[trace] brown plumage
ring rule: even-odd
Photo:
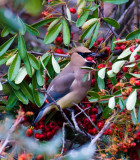
[[[63,109],[66,107],[70,107],[73,106],[73,103],[78,103],[86,96],[87,92],[90,88],[92,78],[92,74],[90,73],[91,74],[90,79],[88,77],[84,83],[83,80],[82,81],[84,75],[89,73],[89,70],[85,69],[81,69],[81,67],[86,66],[87,62],[85,58],[84,58],[80,55],[81,53],[88,56],[91,51],[86,48],[82,46],[75,48],[71,51],[71,60],[67,67],[65,68],[53,79],[48,88],[47,91],[55,100],[59,106]],[[56,107],[53,103],[52,99],[46,95],[45,98],[46,99],[49,101],[49,105],[44,103],[40,110],[40,111],[34,122],[35,123],[39,121],[48,111],[55,107]],[[91,63],[93,62],[88,62]]]

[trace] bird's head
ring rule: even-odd
[[[90,50],[83,46],[78,46],[80,47],[77,47],[71,50],[70,55],[71,53],[71,59],[74,64],[80,64],[78,65],[83,64],[90,67],[94,64],[95,64],[97,63],[93,60],[90,61],[86,59],[86,58],[90,56],[94,57],[96,54],[91,52]]]

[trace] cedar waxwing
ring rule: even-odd
[[[51,97],[45,95],[45,100],[48,99],[46,100],[50,103],[44,103],[40,109],[37,116],[34,121],[33,126],[53,108],[57,108],[54,104],[53,100],[50,98],[52,97],[63,110],[66,107],[70,107],[74,105],[73,103],[78,104],[86,95],[88,90],[90,89],[92,77],[92,73],[87,69],[81,69],[81,67],[86,66],[90,67],[96,62],[94,61],[87,61],[86,58],[87,57],[90,55],[95,55],[94,53],[90,53],[92,52],[88,49],[82,46],[72,49],[71,54],[71,60],[67,67],[62,70],[52,81],[49,86],[47,90],[47,92]],[[83,76],[88,73],[90,74],[90,78],[87,77],[86,81],[83,81]]]

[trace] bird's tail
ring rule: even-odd
[[[45,102],[42,107],[40,109],[37,114],[35,114],[34,120],[32,124],[32,126],[36,126],[34,125],[40,120],[52,109],[50,105],[52,105],[50,103],[46,104]]]

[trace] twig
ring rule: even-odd
[[[74,103],[73,104],[79,108],[90,121],[93,126],[98,130],[100,130],[98,128],[91,119],[85,112],[82,108],[80,108],[78,104]]]
[[[65,146],[65,127],[66,123],[63,123],[62,134],[63,135],[62,139],[63,145],[62,143],[61,155],[63,154]]]
[[[112,114],[112,117],[106,122],[104,126],[100,131],[91,142],[89,146],[89,148],[91,148],[103,134],[104,133],[106,129],[108,129],[111,123],[111,122],[114,118],[116,114],[116,112],[113,116]]]
[[[85,136],[86,136],[91,139],[92,138],[94,137],[92,136],[91,135],[80,130],[76,130],[76,129],[67,117],[65,113],[64,113],[62,109],[57,103],[52,96],[48,93],[47,92],[47,91],[43,89],[44,90],[39,90],[42,92],[46,93],[51,99],[54,103],[55,106],[56,104],[56,106],[59,110],[66,121],[68,122],[69,126],[72,130],[77,132]]]
[[[23,115],[22,117],[18,117],[12,127],[10,128],[6,138],[4,142],[0,148],[0,154],[1,154],[4,148],[5,148],[9,141],[9,139],[11,135],[15,130],[19,123],[23,120]]]
[[[91,102],[81,102],[85,104],[88,103],[93,104],[91,103],[96,103],[104,101],[108,101],[109,99],[110,98],[106,99],[101,99],[97,101]],[[117,96],[114,97],[117,98],[122,97],[122,95],[121,95]]]
[[[80,129],[77,123],[75,118],[74,111],[71,112],[72,117],[71,118],[73,122],[76,129],[77,130],[79,131]]]
[[[59,53],[53,53],[54,56],[59,56],[59,57],[66,57],[66,58],[69,58],[70,57],[70,55],[60,54]],[[36,52],[31,50],[31,51],[28,51],[28,53],[30,53],[30,54],[41,55],[41,56],[44,55],[45,53],[41,53],[41,52]],[[46,53],[48,53],[46,52]]]

